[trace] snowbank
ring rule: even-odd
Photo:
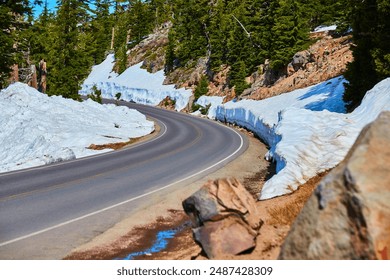
[[[209,108],[207,117],[211,119],[215,119],[217,110],[217,107],[223,103],[224,97],[214,96],[201,96],[195,103],[205,108],[208,106],[210,106]]]
[[[127,68],[120,76],[112,71],[115,59],[113,55],[109,55],[101,64],[93,67],[92,71],[86,80],[85,80],[79,93],[82,95],[90,94],[94,85],[102,91],[103,98],[116,99],[116,93],[121,93],[121,99],[138,103],[149,105],[156,106],[168,96],[172,99],[176,101],[175,107],[178,112],[187,106],[191,94],[191,90],[179,89],[175,89],[174,85],[163,85],[164,78],[164,72],[160,71],[152,74],[141,68],[142,63]]]
[[[220,120],[238,124],[254,132],[269,144],[270,150],[266,156],[276,161],[277,169],[277,174],[266,182],[260,195],[260,199],[266,199],[292,192],[299,186],[315,175],[336,166],[345,156],[363,127],[374,120],[382,110],[390,110],[390,79],[385,80],[377,85],[374,89],[367,93],[361,105],[352,114],[344,114],[344,104],[342,100],[342,95],[344,91],[343,83],[346,81],[342,78],[335,78],[331,80],[314,86],[260,101],[246,100],[238,102],[230,102],[217,108],[216,118]]]
[[[49,97],[22,83],[15,83],[0,92],[0,172],[8,171],[46,164],[91,155],[99,152],[85,148],[92,144],[103,144],[128,141],[129,139],[149,134],[154,130],[154,122],[147,121],[145,116],[135,110],[131,110],[126,107],[118,107],[114,105],[101,105],[90,100],[81,103],[56,96]]]

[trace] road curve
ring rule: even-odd
[[[147,106],[123,102],[121,105],[129,106],[156,120],[161,128],[159,134],[151,140],[134,145],[128,148],[95,156],[19,171],[0,174],[0,259],[58,259],[63,257],[73,249],[108,229],[128,215],[130,211],[143,206],[149,197],[185,182],[192,182],[220,168],[243,153],[247,146],[247,139],[235,131],[218,123],[183,114]]]

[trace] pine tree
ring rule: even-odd
[[[193,61],[200,57],[205,56],[207,52],[207,47],[208,43],[207,34],[209,30],[209,0],[176,0],[173,10],[174,14],[174,24],[172,33],[175,37],[176,50],[175,54],[182,66],[186,65],[188,61]]]
[[[288,63],[296,52],[304,48],[305,43],[308,41],[308,28],[302,14],[302,8],[296,0],[280,0],[276,6],[275,4],[275,21],[271,30],[273,35],[271,43],[270,53],[271,67],[275,70],[279,70],[287,66]]]
[[[87,1],[66,0],[57,1],[58,6],[58,10],[55,27],[53,35],[54,36],[53,45],[50,51],[51,66],[49,62],[48,95],[60,95],[66,98],[70,98],[78,100],[80,99],[78,92],[81,83],[88,73],[90,69],[91,61],[89,60],[85,51],[85,42],[80,42],[81,34],[85,32],[84,28],[88,21],[87,6]]]
[[[131,46],[133,46],[137,44],[144,39],[144,37],[152,32],[153,26],[153,19],[152,10],[148,8],[148,3],[140,0],[135,0],[137,1],[132,1],[132,3],[128,13],[129,31]]]
[[[199,57],[208,57],[208,74],[219,71],[221,65],[228,65],[232,67],[229,73],[229,86],[235,88],[238,95],[248,86],[245,81],[246,77],[255,71],[259,65],[270,59],[272,71],[277,75],[285,73],[287,65],[295,53],[306,48],[310,44],[309,35],[310,29],[322,24],[339,23],[349,10],[341,0],[270,0],[266,1],[260,0],[175,0],[173,11],[174,16],[173,27],[170,32],[170,44],[167,50],[168,65],[167,70],[171,71],[175,62],[179,62],[180,66],[192,66]],[[387,63],[378,62],[383,66]]]
[[[115,15],[116,19],[115,32],[114,49],[116,61],[116,72],[120,74],[121,73],[126,70],[127,66],[127,53],[128,33],[129,27],[127,14],[124,12],[116,12]]]
[[[49,12],[48,7],[47,0],[46,0],[44,4],[43,10],[37,19],[35,19],[29,30],[29,33],[27,41],[31,50],[31,55],[32,61],[36,66],[41,59],[49,60],[48,54],[53,43],[52,37],[54,22],[54,14]]]
[[[344,100],[346,101],[348,110],[352,110],[360,104],[366,92],[374,86],[378,82],[385,77],[389,75],[390,52],[389,39],[389,0],[369,0],[356,2],[351,0],[350,2],[352,9],[352,22],[354,46],[352,48],[354,58],[353,62],[349,64],[345,76],[349,82],[346,86],[346,90],[344,96]]]
[[[229,1],[216,1],[215,5],[212,10],[210,20],[210,49],[211,49],[209,62],[210,70],[215,71],[219,71],[221,65],[227,64],[227,59],[229,51],[228,44],[228,36],[231,25],[233,19],[228,11],[227,2]]]
[[[195,102],[202,96],[207,94],[208,92],[208,78],[206,76],[202,76],[194,92],[194,102]]]
[[[243,60],[239,60],[232,65],[232,70],[230,73],[230,82],[231,86],[234,86],[235,90],[236,97],[242,94],[243,91],[249,87],[249,85],[245,80],[246,77],[248,73],[247,67],[244,61]]]
[[[172,31],[171,30],[168,34],[168,43],[167,48],[165,54],[165,61],[164,72],[166,75],[174,70],[175,62],[175,51],[174,36]]]
[[[96,0],[95,3],[94,17],[91,23],[91,28],[89,32],[93,39],[88,43],[94,47],[91,53],[92,57],[93,55],[94,64],[99,64],[104,60],[106,52],[110,49],[111,43],[112,33],[112,29],[114,25],[112,17],[110,13],[111,0]]]
[[[346,11],[347,7],[344,1],[336,0],[299,0],[300,4],[304,9],[302,10],[304,17],[309,25],[311,30],[321,25],[342,24]]]
[[[375,47],[372,51],[372,55],[374,60],[375,65],[375,69],[378,76],[378,80],[381,80],[385,78],[390,77],[390,20],[390,0],[378,0],[378,21],[377,30],[375,38]]]
[[[28,0],[18,0],[6,1],[2,0],[0,7],[0,88],[4,88],[7,84],[7,81],[10,75],[11,67],[16,61],[16,50],[14,46],[16,42],[15,37],[22,28],[23,20],[22,21],[24,15],[31,13],[31,8]],[[37,4],[40,1],[36,1]]]
[[[172,19],[172,8],[174,0],[149,0],[148,2],[149,6],[148,4],[150,10],[153,15],[154,28],[157,28],[162,24]]]

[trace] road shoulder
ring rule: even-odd
[[[264,156],[267,151],[266,146],[251,134],[242,130],[241,132],[246,134],[248,139],[248,149],[236,159],[217,171],[195,182],[188,184],[182,183],[173,189],[151,196],[151,202],[148,207],[141,208],[133,212],[125,219],[118,223],[108,230],[93,239],[87,243],[73,250],[65,259],[106,259],[104,252],[122,251],[124,246],[131,244],[136,244],[137,238],[144,238],[141,236],[134,236],[134,233],[141,228],[146,228],[157,221],[166,221],[170,220],[174,223],[185,220],[182,209],[181,202],[200,188],[203,184],[210,180],[227,177],[235,177],[241,181],[246,181],[250,183],[246,186],[254,193],[260,189],[270,169],[270,163],[264,160]]]

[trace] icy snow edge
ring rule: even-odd
[[[344,114],[342,95],[344,91],[343,83],[347,81],[340,77],[314,86],[260,101],[246,100],[238,102],[230,102],[217,108],[216,118],[219,120],[238,124],[254,132],[270,145],[270,150],[267,157],[276,161],[277,169],[277,174],[265,183],[258,199],[267,199],[293,192],[302,184],[311,178],[320,173],[336,166],[345,156],[363,127],[374,120],[382,111],[390,110],[390,79],[384,80],[367,93],[361,105],[351,114]]]
[[[114,105],[101,105],[90,100],[78,102],[57,96],[49,97],[22,83],[15,83],[0,92],[0,172],[4,172],[37,166],[82,157],[107,151],[96,151],[85,148],[93,144],[103,144],[119,142],[127,142],[131,138],[140,137],[151,133],[154,129],[154,123],[147,120],[145,116],[135,110],[131,110],[126,107],[118,107]]]

